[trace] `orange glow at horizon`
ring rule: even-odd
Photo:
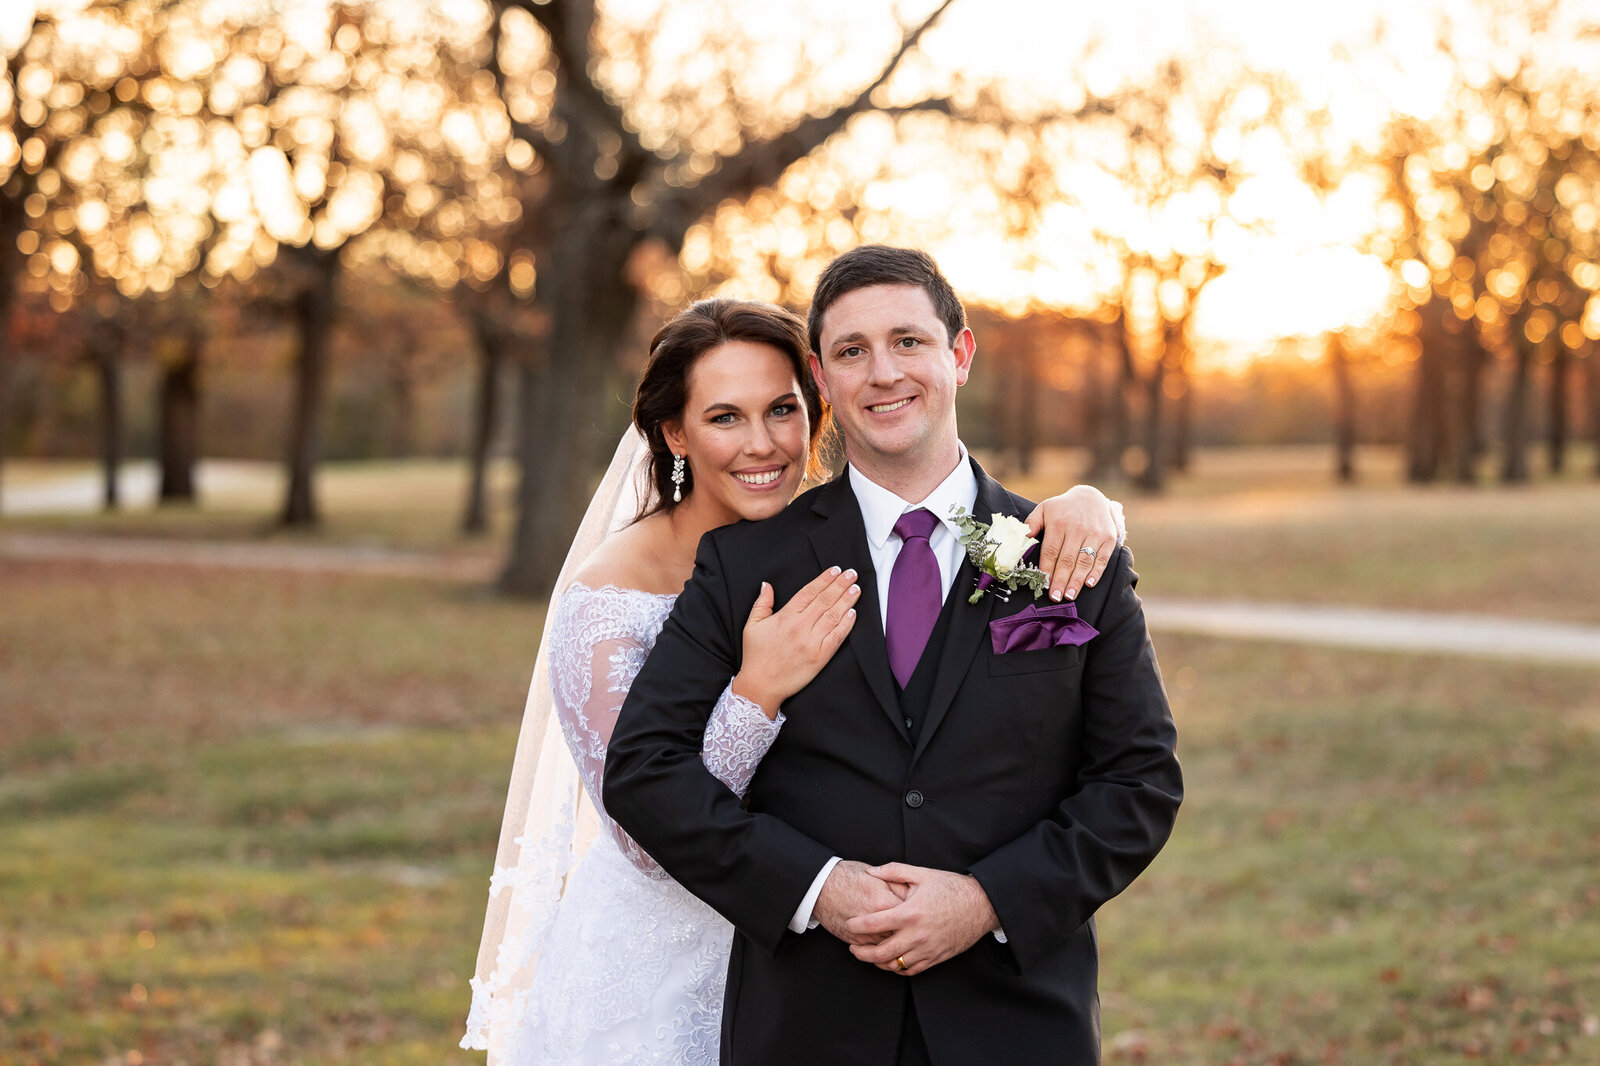
[[[1501,301],[1521,301],[1530,273],[1514,254],[1484,279],[1492,298],[1475,299],[1448,276],[1456,250],[1433,221],[1453,214],[1448,188],[1418,197],[1421,245],[1394,256],[1399,211],[1373,167],[1347,166],[1316,190],[1302,176],[1300,155],[1316,140],[1333,158],[1376,146],[1385,123],[1400,115],[1436,122],[1450,110],[1453,69],[1432,48],[1442,13],[1448,11],[1462,67],[1487,78],[1509,62],[1490,45],[1481,6],[1437,0],[1356,0],[1311,10],[1270,0],[1128,0],[1111,11],[1044,0],[956,1],[874,99],[885,106],[947,93],[958,109],[1000,107],[1022,119],[1011,133],[928,115],[865,114],[747,203],[726,203],[689,231],[675,275],[655,283],[658,299],[680,301],[701,288],[798,303],[830,255],[864,239],[926,247],[968,300],[1016,317],[1037,309],[1086,314],[1138,287],[1150,290],[1128,306],[1137,315],[1186,315],[1200,362],[1223,366],[1273,348],[1275,340],[1357,326],[1436,289],[1465,317],[1494,323]],[[123,288],[161,287],[189,268],[212,225],[220,231],[204,265],[213,274],[253,272],[283,243],[333,246],[355,235],[357,259],[385,259],[441,286],[487,281],[503,262],[493,236],[521,212],[511,186],[539,164],[527,142],[513,140],[493,86],[433,79],[440,40],[480,41],[489,16],[483,1],[371,0],[378,36],[331,16],[328,0],[288,0],[250,46],[233,55],[218,27],[260,5],[246,0],[195,0],[170,8],[178,32],[161,43],[165,75],[133,88],[157,113],[149,131],[103,122],[91,151],[64,155],[59,170],[74,187],[114,184],[111,174],[161,144],[138,220],[122,220],[111,193],[70,200],[64,214]],[[779,8],[749,0],[667,5],[658,0],[609,0],[597,67],[647,147],[682,159],[664,180],[682,185],[703,179],[745,137],[766,135],[848,98],[871,79],[906,23],[914,23],[936,0],[815,0]],[[525,12],[503,20],[518,86],[505,103],[518,118],[537,123],[554,87],[540,33]],[[1103,117],[1050,124],[1089,98],[1158,84],[1172,58],[1183,88],[1138,137]],[[78,57],[138,48],[138,33],[115,20],[151,5],[130,3],[116,15],[60,22]],[[1242,72],[1281,78],[1323,123],[1316,131],[1266,120],[1274,95]],[[1445,150],[1461,157],[1507,135],[1476,115]],[[26,0],[0,10],[0,53],[20,42],[36,5]],[[72,273],[80,263],[48,237],[31,251],[30,271]],[[1508,151],[1472,183],[1531,183],[1530,164]],[[1582,229],[1600,227],[1591,184],[1557,189]],[[271,103],[261,100],[262,76],[279,63],[298,81]],[[1568,0],[1557,17],[1600,24],[1600,0]],[[38,149],[0,136],[0,175]],[[521,257],[514,273],[519,294],[553,266]],[[49,88],[52,72],[38,61],[21,68],[25,85]],[[69,15],[88,0],[39,0],[38,10]],[[1551,59],[1580,66],[1586,45],[1573,39]],[[1600,290],[1600,269],[1568,268],[1579,287]],[[1600,331],[1600,304],[1591,305],[1580,329]],[[207,106],[228,121],[198,119],[202,85]],[[403,203],[398,225],[384,215]]]

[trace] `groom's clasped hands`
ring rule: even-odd
[[[814,915],[829,932],[851,946],[851,953],[858,959],[892,973],[913,976],[970,948],[984,935],[998,928],[998,919],[981,885],[972,876],[896,862],[876,867],[852,861],[840,861],[830,873],[816,902]]]

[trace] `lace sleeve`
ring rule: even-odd
[[[649,651],[648,637],[660,625],[658,620],[639,616],[653,606],[646,596],[612,588],[588,589],[574,585],[561,602],[550,640],[551,682],[554,708],[565,742],[576,764],[584,788],[599,815],[602,824],[632,865],[658,879],[667,877],[660,867],[610,818],[604,808],[601,785],[608,744],[626,693]]]
[[[608,743],[625,697],[650,650],[671,605],[670,598],[611,587],[592,589],[574,584],[561,601],[549,641],[551,686],[555,715],[584,787],[600,816],[601,823],[633,865],[657,879],[668,876],[605,812],[601,787]],[[759,706],[733,693],[730,682],[715,706],[706,727],[701,758],[710,772],[741,797],[784,722],[783,715],[770,722]]]
[[[703,742],[702,760],[709,771],[742,799],[760,762],[776,738],[785,720],[781,711],[775,720],[769,720],[759,705],[734,693],[731,681],[721,695],[707,724]]]

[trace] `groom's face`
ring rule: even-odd
[[[940,461],[956,449],[955,397],[957,388],[966,382],[975,352],[974,336],[966,328],[950,339],[926,291],[917,285],[897,284],[862,287],[837,298],[823,314],[820,332],[821,351],[812,354],[812,369],[844,437],[849,461],[870,476],[879,471],[907,472],[921,462]]]

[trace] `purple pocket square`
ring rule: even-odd
[[[1012,652],[1038,650],[1054,647],[1082,645],[1099,634],[1096,629],[1078,616],[1075,604],[1068,602],[1043,606],[1030,604],[1017,614],[993,620],[989,626],[993,651],[998,655]]]

